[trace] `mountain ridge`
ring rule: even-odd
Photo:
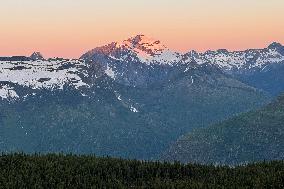
[[[206,66],[216,67],[226,74],[242,82],[264,91],[268,93],[272,96],[276,96],[282,91],[284,91],[284,80],[282,76],[284,72],[284,47],[279,43],[274,42],[264,49],[250,49],[243,51],[229,51],[225,49],[220,49],[216,51],[207,51],[204,53],[200,53],[193,51],[184,54],[175,52],[162,45],[160,41],[151,39],[142,35],[138,35],[138,36],[130,38],[121,42],[114,42],[102,47],[98,47],[85,53],[81,58],[90,63],[100,64],[100,67],[116,80],[128,85],[144,85],[141,83],[151,83],[151,80],[135,79],[134,78],[143,77],[146,73],[150,79],[151,70],[159,70],[158,67],[167,67],[170,69],[174,67],[184,71],[195,67]],[[157,53],[148,53],[147,48],[158,49]],[[140,53],[142,48],[147,52]],[[147,59],[140,56],[146,54]],[[137,46],[139,47],[137,51]]]
[[[95,79],[105,74],[118,82],[127,85],[145,87],[169,81],[178,73],[186,72],[191,69],[211,69],[218,72],[218,69],[225,74],[253,87],[268,93],[272,96],[277,96],[284,88],[284,79],[281,77],[284,72],[284,48],[280,43],[274,42],[264,49],[251,49],[243,51],[229,51],[225,49],[220,49],[216,51],[207,51],[204,53],[200,53],[193,51],[183,54],[175,52],[170,50],[158,40],[153,39],[143,35],[138,35],[119,42],[114,42],[104,46],[93,49],[81,56],[80,60],[75,60],[53,59],[44,60],[43,56],[38,52],[33,53],[30,57],[4,57],[0,58],[0,70],[2,73],[0,77],[0,81],[10,82],[22,85],[24,83],[30,87],[39,86],[45,88],[62,88],[62,85],[69,83],[74,86],[89,86],[84,82],[87,77]],[[13,98],[17,97],[9,84],[2,87],[2,99],[12,91],[11,95]],[[22,80],[19,73],[27,73],[26,79]],[[40,74],[36,77],[30,77],[33,75],[30,71]],[[63,77],[55,74],[54,71],[58,72],[62,72]],[[41,66],[34,62],[38,62],[42,61]],[[40,76],[46,75],[45,78]],[[8,74],[7,70],[10,70]]]
[[[164,160],[179,161],[186,163],[190,162],[195,163],[224,165],[237,165],[260,161],[283,160],[284,156],[283,145],[284,145],[283,128],[284,112],[283,114],[284,102],[284,95],[282,94],[269,104],[257,110],[256,110],[241,114],[205,128],[195,130],[195,131],[181,138],[163,155]]]
[[[84,54],[80,59],[90,59],[93,53],[95,53],[100,50],[102,50],[106,47],[111,47],[111,52],[122,48],[130,51],[132,55],[134,54],[141,62],[145,62],[148,64],[153,64],[158,62],[161,64],[167,64],[169,65],[185,63],[187,64],[193,62],[200,64],[211,62],[211,63],[216,65],[225,70],[238,69],[242,68],[242,66],[247,66],[246,64],[257,67],[263,68],[264,65],[273,61],[280,62],[284,61],[284,47],[280,43],[274,42],[267,47],[263,49],[250,49],[242,51],[229,51],[225,49],[221,49],[214,51],[209,50],[203,53],[198,52],[194,50],[190,51],[187,53],[181,53],[172,51],[164,45],[163,46],[159,40],[152,39],[143,35],[138,35],[120,42],[113,42],[107,45],[102,47],[98,47]],[[114,56],[110,57],[115,59],[120,60],[126,61],[127,60],[115,53],[114,52]],[[263,62],[263,56],[266,58],[274,58],[274,60]],[[234,65],[230,65],[229,61],[237,61]],[[113,54],[108,51],[104,51],[105,55],[109,54],[113,55]],[[248,61],[253,61],[255,59],[254,61],[259,61],[252,64]],[[222,62],[224,64],[218,64],[218,62]],[[232,56],[230,60],[229,56]],[[155,55],[160,55],[156,57]],[[153,52],[153,50],[157,50]]]

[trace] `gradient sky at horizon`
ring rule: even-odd
[[[284,43],[284,0],[118,0],[20,0],[0,0],[0,56],[23,55],[28,55],[35,51],[40,51],[47,57],[57,57],[77,58],[87,50],[115,41],[119,41],[138,34],[143,34],[160,40],[171,49],[184,52],[194,49],[199,51],[212,50],[223,48],[231,50],[242,50],[248,48],[262,48],[274,41]]]

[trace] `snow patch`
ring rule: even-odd
[[[133,113],[138,113],[139,112],[136,108],[131,105],[130,107],[130,111],[135,112]]]
[[[6,85],[2,86],[0,86],[0,97],[3,99],[11,99],[9,98],[14,99],[19,98],[19,97],[14,89],[15,88],[10,87]]]
[[[110,68],[108,64],[107,66],[107,69],[105,71],[106,74],[113,79],[115,79],[115,73],[111,67]]]

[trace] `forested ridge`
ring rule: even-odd
[[[197,129],[181,138],[178,142],[171,147],[169,151],[164,155],[164,159],[168,161],[179,161],[183,163],[192,162],[203,164],[215,164],[238,165],[244,163],[249,163],[267,160],[265,161],[284,160],[284,95],[282,94],[270,103],[259,109],[237,115],[229,119],[201,129]]]
[[[135,160],[128,160],[109,158],[110,157],[101,158],[93,156],[59,155],[52,154],[46,155],[38,155],[14,154],[6,155],[4,154],[0,156],[0,188],[95,188],[284,188],[284,161],[279,161],[267,162],[235,167],[209,166],[190,164],[186,165],[178,163],[147,162]]]

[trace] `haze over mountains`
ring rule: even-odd
[[[171,148],[163,157],[167,160],[174,160],[186,163],[191,162],[206,164],[225,164],[236,165],[245,163],[249,163],[267,160],[284,160],[284,129],[283,125],[284,119],[284,96],[282,95],[270,104],[256,111],[245,113],[235,117],[206,128],[195,131],[183,137],[175,144]]]
[[[0,109],[0,146],[1,151],[50,152],[93,153],[99,155],[107,155],[141,159],[158,158],[175,141],[181,136],[195,129],[206,126],[226,119],[236,114],[257,108],[269,102],[272,97],[277,95],[284,90],[284,80],[282,75],[284,71],[284,47],[280,44],[274,43],[263,49],[254,49],[236,52],[229,52],[225,50],[211,51],[200,53],[193,51],[183,54],[170,50],[159,41],[142,35],[138,35],[121,42],[114,42],[105,46],[96,48],[87,52],[78,60],[53,59],[45,60],[39,52],[26,59],[0,58]]]

